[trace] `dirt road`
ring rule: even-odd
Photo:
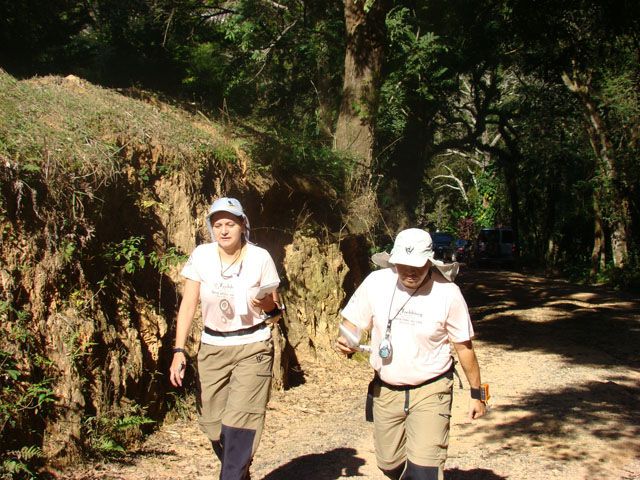
[[[468,385],[462,391],[456,387],[446,479],[451,480],[471,480],[640,479],[640,299],[600,289],[573,285],[562,281],[511,272],[463,270],[458,281],[469,303],[477,335],[475,342],[484,380],[491,384],[490,415],[472,423],[466,420]],[[285,392],[275,394],[270,402],[265,433],[252,467],[252,479],[283,480],[384,479],[375,466],[370,425],[364,421],[363,401],[371,373],[367,365],[336,356],[334,364],[301,362],[301,383]],[[59,478],[70,480],[86,479],[135,480],[180,479],[217,480],[219,466],[194,421],[180,421],[162,426],[141,448],[118,463],[101,463],[82,467]]]

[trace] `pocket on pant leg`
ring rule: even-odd
[[[269,399],[272,379],[273,353],[272,343],[267,341],[246,345],[246,353],[233,369],[229,386],[229,397],[227,403],[227,410],[241,412],[265,414],[266,406]]]
[[[419,466],[435,466],[442,469],[446,459],[449,440],[452,392],[452,380],[445,378],[433,384],[427,385],[413,391],[414,401],[411,405],[411,409],[405,425],[407,433],[407,450],[408,460]]]
[[[373,392],[374,402],[374,442],[378,467],[383,470],[392,470],[406,461],[406,438],[404,425],[405,415],[403,411],[404,397],[404,392],[395,391],[376,385]]]

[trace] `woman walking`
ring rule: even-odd
[[[249,468],[261,436],[272,378],[273,348],[270,328],[265,319],[276,317],[280,311],[272,295],[280,281],[273,261],[268,251],[249,242],[249,221],[239,201],[233,198],[219,198],[211,205],[206,221],[213,242],[200,245],[193,251],[181,273],[185,278],[183,296],[178,313],[172,363],[170,369],[170,381],[175,386],[182,386],[186,364],[185,345],[199,301],[204,327],[197,359],[199,379],[198,415],[200,427],[210,440],[214,451],[221,462],[220,480],[246,480],[250,478]]]

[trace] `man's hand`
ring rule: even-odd
[[[348,346],[347,340],[342,336],[339,336],[336,341],[335,343],[335,347],[338,352],[347,355],[353,353],[355,353],[357,350]]]
[[[253,307],[261,309],[266,312],[273,310],[276,306],[276,304],[272,296],[273,295],[267,295],[261,299],[253,298],[250,301]]]
[[[487,411],[487,406],[482,400],[471,399],[469,407],[469,420],[473,420],[481,417],[485,415]]]
[[[359,340],[360,336],[359,330],[354,324],[347,320],[343,320],[342,324],[340,326],[341,335],[336,339],[335,347],[337,351],[346,355],[353,353],[359,350],[358,345],[352,346]],[[354,337],[355,337],[351,343],[344,337],[352,331]],[[343,335],[342,333],[343,329],[347,331]]]

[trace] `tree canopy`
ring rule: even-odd
[[[638,165],[638,143],[640,136],[640,8],[634,0],[572,0],[568,2],[511,0],[404,1],[358,0],[315,2],[304,0],[116,0],[12,2],[1,0],[0,11],[0,67],[19,77],[53,73],[74,74],[103,85],[151,90],[208,114],[229,117],[263,140],[258,155],[268,156],[273,168],[291,169],[328,180],[342,193],[345,224],[355,233],[368,235],[375,242],[408,223],[471,237],[481,226],[510,225],[516,231],[522,260],[541,266],[568,268],[594,277],[606,271],[637,270],[640,169]]]

